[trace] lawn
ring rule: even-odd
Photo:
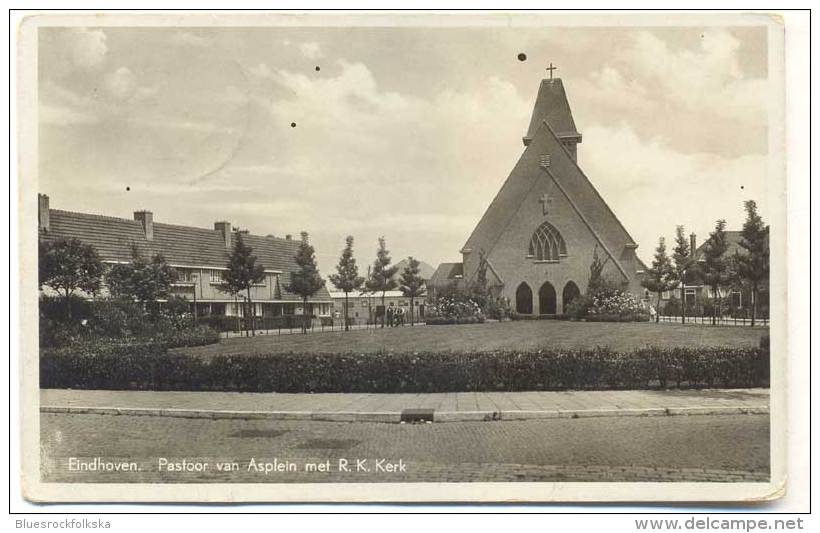
[[[762,335],[769,331],[764,327],[715,327],[692,325],[640,323],[597,323],[539,320],[462,325],[405,327],[343,332],[331,332],[285,335],[266,335],[249,338],[223,339],[216,345],[178,349],[184,352],[201,356],[267,354],[294,352],[323,353],[391,351],[396,352],[470,350],[553,348],[585,348],[605,346],[618,350],[628,350],[648,345],[663,346],[714,347],[719,346],[736,347],[757,346]]]

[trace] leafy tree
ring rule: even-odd
[[[381,303],[383,308],[381,327],[384,328],[385,318],[385,292],[396,288],[398,284],[394,277],[398,270],[398,266],[391,266],[392,261],[386,246],[385,239],[382,235],[378,240],[379,244],[377,251],[377,257],[373,264],[373,267],[366,285],[369,290],[374,293],[381,292]]]
[[[680,288],[681,302],[685,302],[685,286],[687,277],[691,277],[691,271],[694,266],[694,263],[688,240],[685,234],[684,226],[680,225],[676,227],[676,235],[672,258],[674,262],[675,277]],[[681,313],[682,323],[686,322],[686,305],[681,305]]]
[[[172,285],[177,279],[177,272],[169,265],[161,254],[155,254],[150,261],[145,259],[136,245],[132,245],[131,251],[132,259],[130,263],[114,265],[109,271],[106,277],[106,282],[113,297],[134,300],[146,306],[151,313],[156,313],[158,306],[158,300],[168,298],[171,292]]]
[[[345,295],[344,312],[344,317],[345,331],[349,330],[348,316],[349,302],[349,293],[362,287],[365,279],[358,275],[358,269],[355,258],[353,256],[353,244],[354,240],[353,236],[347,236],[346,243],[336,267],[337,273],[330,276],[330,280],[337,289],[343,291]]]
[[[303,303],[303,307],[305,318],[302,322],[302,332],[307,333],[308,299],[326,285],[325,282],[320,275],[318,269],[315,258],[315,249],[309,244],[308,237],[308,233],[303,231],[301,234],[301,242],[295,258],[299,270],[291,273],[290,280],[287,290],[301,296]]]
[[[655,315],[656,322],[659,322],[661,297],[662,293],[673,289],[677,286],[676,273],[666,251],[665,239],[661,237],[658,244],[651,267],[647,270],[646,277],[641,281],[641,285],[651,292],[657,293],[656,316]]]
[[[54,241],[39,243],[38,277],[40,286],[46,285],[55,291],[64,299],[67,319],[72,319],[71,299],[78,290],[93,295],[97,293],[101,287],[105,268],[94,247],[75,238],[61,238]]]
[[[245,244],[242,232],[238,231],[234,233],[234,245],[226,266],[228,270],[224,272],[220,289],[232,295],[239,295],[244,291],[246,295],[245,312],[246,333],[249,326],[251,335],[255,336],[255,313],[253,307],[252,294],[251,290],[254,285],[260,283],[265,279],[264,266],[257,263],[257,258],[253,253],[253,248]]]
[[[420,262],[410,255],[407,265],[401,274],[400,283],[400,289],[404,296],[410,298],[410,305],[411,325],[414,325],[414,319],[415,299],[424,296],[426,293],[425,279],[421,277],[419,268]]]
[[[768,280],[770,267],[769,260],[769,226],[764,224],[762,218],[758,215],[756,204],[753,200],[747,200],[744,205],[747,214],[747,218],[742,229],[739,244],[745,253],[736,253],[733,259],[733,268],[738,278],[750,285],[752,293],[752,310],[751,325],[754,327],[757,313],[757,307],[761,285]]]
[[[598,251],[598,246],[596,245],[593,251],[593,258],[590,267],[590,276],[587,287],[587,294],[593,295],[611,285],[607,279],[603,275],[603,271],[609,260],[609,256],[605,261],[601,261]]]
[[[703,265],[702,276],[703,280],[710,288],[715,305],[712,306],[712,323],[716,324],[716,318],[720,315],[721,302],[720,288],[729,281],[729,265],[725,256],[728,246],[725,230],[727,221],[721,219],[716,222],[715,229],[710,234],[704,245]]]
[[[486,309],[489,299],[489,291],[487,275],[488,263],[484,249],[479,250],[479,260],[475,278],[470,287],[471,298],[484,310]]]

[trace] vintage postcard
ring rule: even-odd
[[[784,24],[775,16],[736,13],[261,13],[97,13],[30,15],[18,30],[21,267],[23,495],[37,502],[338,502],[760,501],[778,498],[785,491],[786,243],[784,137]]]

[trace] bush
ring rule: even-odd
[[[300,353],[199,358],[180,352],[163,353],[163,345],[148,343],[127,348],[110,346],[83,351],[55,350],[43,352],[40,363],[40,384],[45,388],[267,392],[296,393],[349,392],[364,393],[561,390],[643,389],[719,387],[730,388],[767,386],[769,381],[769,351],[757,348],[666,348],[648,347],[628,352],[619,352],[604,348],[577,350],[517,350],[484,352],[307,354]]]
[[[481,306],[476,302],[472,298],[457,294],[447,296],[443,296],[437,299],[435,303],[431,305],[427,312],[429,317],[443,318],[445,319],[483,316]]]
[[[446,325],[469,324],[485,323],[485,318],[482,316],[470,316],[468,317],[430,317],[425,320],[426,325]]]
[[[586,318],[590,308],[592,305],[592,298],[587,295],[581,295],[572,300],[567,307],[565,313],[568,318],[577,320]]]

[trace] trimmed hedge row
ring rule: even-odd
[[[206,326],[199,326],[194,328],[165,332],[154,337],[139,337],[128,340],[112,338],[92,337],[80,338],[68,345],[54,348],[41,348],[41,359],[53,357],[68,357],[73,358],[82,357],[90,360],[107,356],[124,358],[133,357],[147,357],[165,353],[169,348],[202,346],[220,342],[220,333]]]
[[[452,353],[286,354],[242,356],[219,356],[205,360],[184,354],[141,351],[126,355],[110,352],[91,354],[45,352],[40,359],[40,383],[43,388],[272,392],[292,393],[353,392],[365,393],[560,390],[687,388],[728,388],[769,386],[769,351],[761,348],[646,348],[625,353],[602,348],[584,350],[499,351],[476,353]]]
[[[473,324],[485,323],[485,318],[482,316],[469,316],[467,317],[430,317],[425,319],[426,325],[450,325]]]

